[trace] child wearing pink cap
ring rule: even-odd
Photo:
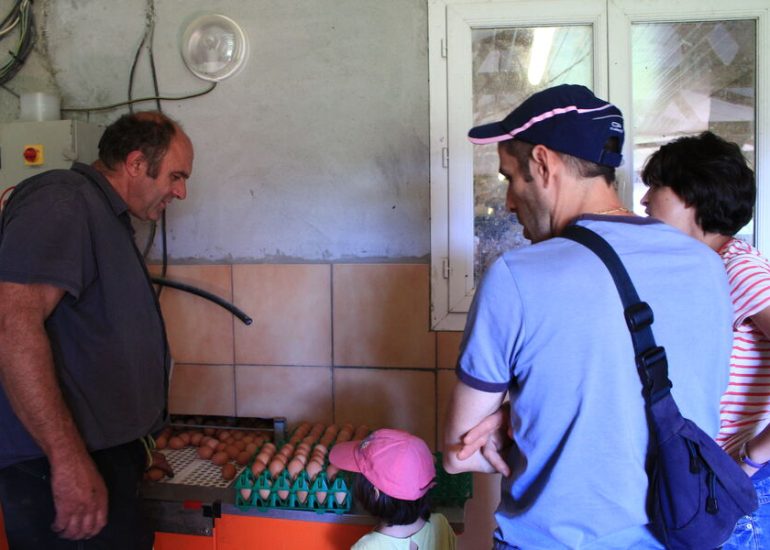
[[[456,538],[446,518],[441,513],[431,513],[427,493],[434,484],[436,475],[433,455],[423,440],[404,431],[391,429],[381,429],[373,432],[364,440],[338,443],[332,449],[328,458],[332,464],[340,469],[358,473],[353,490],[355,497],[367,511],[380,521],[375,530],[361,537],[350,550],[455,550]]]

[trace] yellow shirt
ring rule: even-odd
[[[374,531],[365,535],[352,546],[350,550],[409,550],[410,543],[414,542],[420,550],[456,550],[456,537],[446,518],[441,513],[434,513],[420,530],[410,537],[404,538],[397,538]]]

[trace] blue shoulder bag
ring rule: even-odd
[[[668,549],[716,549],[729,538],[738,519],[754,511],[758,506],[756,493],[751,480],[734,460],[710,437],[691,421],[682,416],[670,392],[666,354],[664,348],[656,345],[652,331],[653,313],[648,304],[641,301],[619,257],[609,243],[593,231],[582,226],[570,225],[559,235],[584,245],[598,255],[610,271],[623,303],[625,318],[632,338],[650,432],[647,469],[649,480],[647,508],[654,534]]]

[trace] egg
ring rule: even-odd
[[[316,491],[316,499],[320,504],[324,504],[326,500],[327,496],[327,491]]]
[[[353,440],[360,440],[365,438],[370,432],[370,428],[366,425],[360,425],[355,431],[352,437]]]
[[[246,445],[245,450],[247,452],[251,455],[252,455],[256,452],[258,447],[255,443],[251,442]]]
[[[327,466],[326,471],[327,481],[332,482],[335,478],[339,471],[339,468],[331,464]]]
[[[304,504],[307,500],[308,492],[307,490],[297,490],[296,493],[297,499],[300,504]]]
[[[292,454],[294,451],[294,446],[290,444],[287,443],[282,446],[279,452],[279,455],[289,458]]]
[[[276,478],[279,473],[284,469],[285,463],[277,458],[275,458],[269,465],[268,469],[272,478]]]
[[[295,479],[304,466],[303,462],[296,457],[289,462],[287,466],[287,470],[291,479]]]
[[[232,444],[233,446],[237,448],[241,451],[245,450],[247,443],[242,439],[238,440],[235,440]]]
[[[190,442],[192,445],[199,446],[204,436],[204,434],[200,432],[194,432],[190,437]]]
[[[251,467],[251,471],[254,477],[259,477],[266,468],[268,466],[264,462],[255,459]]]
[[[271,482],[266,480],[265,487],[259,489],[259,494],[260,498],[264,501],[266,501],[269,499],[271,490],[270,491]]]
[[[252,489],[250,488],[241,488],[240,491],[241,496],[244,501],[248,502],[250,498],[252,493]]]
[[[235,477],[236,473],[236,466],[230,463],[225,463],[222,467],[221,473],[224,480],[231,480]]]
[[[149,469],[146,473],[148,479],[152,481],[157,481],[161,480],[165,476],[165,472],[158,468],[153,467]]]
[[[180,437],[174,436],[169,439],[168,444],[169,448],[176,450],[184,448],[186,445]]]
[[[246,465],[249,461],[251,457],[251,454],[246,451],[241,451],[237,456],[235,460],[240,465]]]
[[[230,438],[231,434],[232,433],[228,430],[222,430],[218,433],[217,438],[221,441],[223,441]]]
[[[238,440],[242,439],[244,437],[244,433],[240,430],[236,430],[232,433],[233,439]]]
[[[343,491],[338,491],[334,492],[335,499],[339,505],[343,504],[347,495],[347,493]]]
[[[211,461],[216,465],[223,465],[230,459],[227,453],[223,451],[219,451],[212,456]]]
[[[191,436],[189,432],[183,432],[179,434],[178,433],[178,438],[182,440],[185,446],[189,444],[191,440]]]
[[[215,449],[219,446],[219,441],[212,437],[207,440],[205,444],[210,447],[210,448]]]
[[[155,443],[156,449],[161,450],[167,447],[168,443],[168,439],[165,436],[161,435],[162,436],[158,436],[155,440]]]
[[[224,450],[227,454],[228,456],[231,460],[236,458],[240,452],[240,450],[234,445],[227,445],[225,449]]]
[[[213,449],[207,446],[202,446],[197,449],[197,453],[200,458],[206,460],[210,459],[215,451]]]
[[[306,472],[309,480],[314,480],[318,474],[323,468],[322,464],[312,459],[305,467]]]

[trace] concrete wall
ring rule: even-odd
[[[204,12],[222,13],[236,20],[248,35],[251,53],[244,69],[201,98],[161,102],[163,111],[181,121],[197,148],[187,201],[171,205],[168,214],[169,259],[193,263],[393,260],[427,262],[429,254],[427,3],[423,0],[305,0],[286,2],[227,0],[123,0],[119,3],[96,0],[37,0],[34,8],[41,37],[25,68],[6,87],[14,92],[45,91],[61,95],[64,117],[106,122],[127,111],[127,107],[89,113],[70,112],[67,108],[103,106],[127,100],[131,65],[153,8],[155,16],[154,58],[161,95],[177,97],[207,89],[209,83],[198,79],[184,67],[178,44],[188,21]],[[145,48],[136,67],[133,98],[153,96],[149,56]],[[0,88],[0,122],[18,119],[18,99]],[[138,104],[136,110],[155,108],[155,101]],[[150,259],[160,255],[156,245]]]

